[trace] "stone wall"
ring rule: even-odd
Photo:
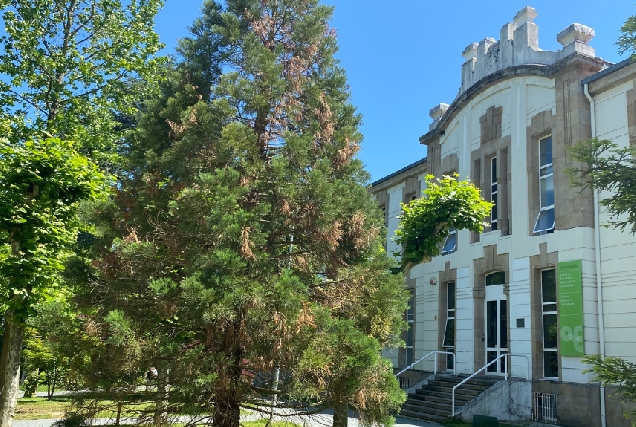
[[[529,381],[513,378],[508,381],[501,381],[490,388],[476,398],[465,405],[457,415],[465,421],[472,422],[474,415],[484,415],[495,417],[501,421],[520,421],[530,419],[532,407],[531,398],[532,383]]]

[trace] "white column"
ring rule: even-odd
[[[511,357],[511,375],[525,378],[532,365],[531,322],[531,314],[530,273],[530,261],[529,256],[512,260],[509,288],[510,314],[508,314],[510,333],[509,353],[514,354],[526,355],[528,359],[521,357]],[[530,362],[530,368],[527,366]]]
[[[466,267],[457,269],[456,282],[456,310],[455,314],[456,318],[455,333],[456,369],[457,373],[473,373],[474,357],[474,304],[472,287],[470,277],[470,268]]]

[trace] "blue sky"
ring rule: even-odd
[[[618,55],[616,43],[623,23],[630,15],[636,14],[634,3],[622,0],[593,0],[565,1],[561,0],[507,1],[468,1],[394,0],[389,2],[376,0],[321,0],[326,4],[335,5],[335,11],[332,26],[338,30],[340,50],[338,56],[348,75],[353,102],[363,116],[362,132],[365,136],[360,155],[374,181],[424,157],[425,149],[417,139],[426,132],[431,121],[428,114],[431,108],[441,102],[452,103],[460,84],[461,53],[468,44],[489,37],[499,39],[499,30],[505,23],[510,22],[518,10],[528,4],[538,11],[540,48],[554,51],[561,47],[556,41],[556,34],[574,21],[595,28],[596,36],[590,43],[596,50],[597,55],[613,63],[626,58]],[[201,0],[168,0],[157,18],[156,29],[166,46],[165,53],[171,53],[178,38],[187,35],[187,26],[199,15]]]

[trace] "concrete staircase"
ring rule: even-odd
[[[454,386],[464,380],[469,375],[451,375],[444,374],[438,375],[413,393],[409,394],[407,400],[402,407],[401,415],[407,417],[442,423],[447,420],[451,413],[452,397],[452,390]],[[487,389],[496,383],[503,380],[503,377],[485,376],[480,375],[473,378],[465,383],[455,391],[455,412],[457,413],[462,406],[478,396]]]

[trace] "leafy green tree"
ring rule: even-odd
[[[479,190],[468,181],[458,181],[456,176],[446,176],[436,181],[432,175],[427,175],[426,180],[426,188],[423,192],[425,196],[413,200],[408,204],[402,204],[403,211],[396,234],[396,242],[402,246],[403,252],[395,255],[401,256],[402,267],[407,269],[440,254],[441,248],[451,229],[467,229],[477,232],[482,232],[484,225],[483,220],[489,215],[492,204],[482,199]]]
[[[612,141],[593,139],[589,141],[579,143],[573,146],[570,152],[576,160],[583,164],[584,168],[570,170],[570,174],[573,179],[573,185],[585,188],[590,187],[596,191],[607,191],[609,196],[601,198],[599,202],[611,217],[608,225],[623,230],[628,229],[631,234],[636,234],[636,175],[634,167],[636,166],[636,148],[632,147],[619,148]]]
[[[621,28],[621,34],[616,44],[618,45],[620,54],[629,53],[633,55],[636,54],[636,15],[632,15],[626,20]]]
[[[112,145],[118,141],[117,124],[112,111],[127,112],[133,107],[131,100],[137,100],[136,95],[129,90],[130,79],[152,76],[157,60],[152,57],[161,46],[157,35],[153,30],[153,20],[163,0],[133,0],[125,2],[109,0],[1,0],[3,22],[6,33],[0,40],[0,74],[9,77],[0,82],[0,106],[5,117],[11,117],[14,140],[25,141],[38,137],[44,132],[61,139],[77,141],[94,159],[112,162],[115,151]]]
[[[0,38],[0,72],[5,78],[0,84],[0,104],[5,136],[12,144],[3,144],[4,155],[22,157],[31,166],[51,154],[51,161],[57,159],[64,170],[80,172],[63,161],[75,161],[81,157],[66,143],[60,145],[56,154],[53,141],[37,142],[45,135],[78,142],[76,148],[104,166],[115,166],[121,134],[117,116],[132,110],[131,99],[137,99],[131,88],[131,79],[149,77],[157,61],[152,58],[161,45],[152,29],[152,22],[162,0],[150,0],[121,2],[110,0],[1,0],[3,22],[6,34]],[[24,201],[17,205],[2,205],[5,210],[18,209],[29,200],[40,200],[41,189],[45,188],[48,206],[41,214],[42,223],[30,225],[29,220],[10,229],[0,228],[2,243],[9,242],[1,250],[10,254],[5,258],[0,276],[2,305],[9,300],[4,325],[4,339],[0,361],[0,416],[3,427],[10,424],[14,404],[19,363],[20,344],[23,337],[23,325],[47,286],[53,283],[61,261],[59,250],[68,243],[56,218],[67,205],[70,213],[74,211],[76,198],[71,194],[57,193],[60,197],[56,202],[54,189],[75,186],[81,189],[85,183],[73,182],[74,176],[56,176],[48,170],[43,172],[25,166],[22,170],[31,172],[21,177],[6,173],[0,180],[16,187],[4,191],[0,196],[11,200],[20,190]],[[38,248],[28,246],[38,242],[28,238],[31,226],[37,227],[38,239],[48,233],[51,239],[39,242]],[[1,212],[12,220],[26,214],[36,216],[41,213],[25,211]],[[44,177],[58,180],[49,183],[40,180],[36,189],[22,187]],[[25,264],[40,262],[42,267],[31,266],[32,270],[17,268],[19,258]],[[24,287],[28,274],[32,274],[31,285]],[[4,181],[22,177],[24,182]],[[47,225],[55,227],[48,231],[41,228]],[[71,214],[62,218],[71,221]],[[75,231],[71,224],[67,231]]]
[[[358,130],[360,117],[350,103],[345,73],[334,58],[337,47],[334,31],[328,27],[332,9],[312,0],[229,0],[224,7],[207,0],[201,17],[193,26],[193,36],[179,43],[183,62],[166,68],[161,96],[145,100],[135,129],[126,142],[127,168],[113,200],[94,204],[90,210],[95,228],[95,259],[75,269],[89,286],[79,298],[100,335],[100,342],[133,348],[131,375],[155,367],[158,372],[156,386],[147,395],[157,402],[153,416],[155,424],[165,424],[168,415],[188,411],[211,415],[214,425],[238,427],[241,406],[259,410],[270,398],[274,406],[294,406],[308,412],[352,404],[370,422],[387,422],[404,398],[389,366],[379,356],[380,347],[398,344],[407,300],[403,276],[389,273],[393,263],[382,249],[383,221],[375,200],[367,193],[368,176],[356,155],[362,138]],[[105,375],[118,369],[119,362],[104,360],[104,369],[92,369],[95,383],[111,381]]]
[[[58,282],[56,274],[60,271],[69,246],[76,240],[79,224],[74,216],[80,201],[93,198],[103,190],[103,177],[96,165],[77,152],[70,143],[55,139],[47,139],[43,141],[29,141],[19,145],[0,140],[0,244],[11,247],[11,252],[0,265],[0,277],[6,278],[7,286],[0,289],[0,301],[7,306],[2,354],[0,361],[0,420],[3,427],[11,425],[17,395],[21,353],[26,321],[34,312],[34,306],[53,292]]]
[[[82,342],[86,337],[84,331],[79,330],[77,318],[78,313],[73,310],[68,300],[70,296],[68,289],[55,294],[53,298],[47,299],[37,304],[35,308],[36,315],[28,319],[23,352],[24,367],[27,371],[27,379],[34,392],[37,385],[46,385],[49,399],[53,396],[58,386],[65,389],[72,389],[82,385],[77,384],[78,378],[77,372],[86,364],[81,349],[86,346]],[[27,397],[27,388],[25,384],[25,397]],[[98,345],[91,341],[89,345]]]
[[[592,366],[592,368],[585,372],[593,372],[595,381],[599,381],[603,386],[614,385],[618,386],[618,393],[622,402],[632,402],[636,401],[636,365],[618,357],[607,357],[603,358],[600,354],[586,356],[582,362]],[[627,419],[632,418],[632,425],[636,425],[636,411],[632,410],[627,410],[624,414]]]

